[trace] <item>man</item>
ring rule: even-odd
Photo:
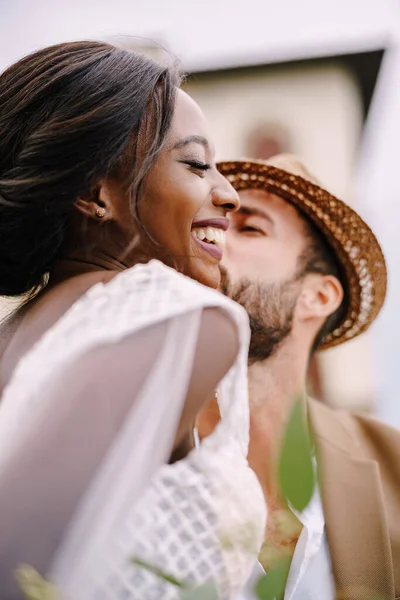
[[[268,525],[260,560],[267,572],[282,558],[291,561],[284,600],[308,600],[400,598],[400,433],[372,418],[334,410],[306,398],[306,379],[309,362],[314,352],[343,343],[366,330],[378,314],[386,294],[386,268],[381,249],[372,231],[352,209],[320,187],[300,162],[294,157],[282,154],[267,162],[241,161],[221,163],[219,168],[239,192],[242,206],[232,217],[224,251],[223,292],[244,306],[249,314],[252,334],[249,356],[249,384],[251,415],[249,461],[262,485],[268,508]],[[320,474],[319,486],[308,508],[301,514],[291,511],[282,499],[278,483],[277,462],[288,417],[299,392],[304,399],[303,407],[310,423],[316,451],[316,463]],[[218,409],[212,403],[199,418],[198,427],[201,436],[207,435],[218,420]]]

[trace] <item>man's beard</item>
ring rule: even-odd
[[[264,360],[275,354],[279,347],[292,331],[294,311],[299,294],[298,277],[283,282],[268,284],[256,283],[244,278],[237,283],[233,284],[225,268],[221,267],[221,291],[227,296],[238,303],[247,311],[250,323],[251,337],[249,352],[249,365]]]

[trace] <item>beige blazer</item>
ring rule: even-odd
[[[354,600],[367,599],[371,600],[400,598],[400,432],[372,418],[333,410],[315,401],[309,400],[309,410],[317,451],[322,498],[328,539],[338,599]]]

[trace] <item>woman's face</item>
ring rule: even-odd
[[[214,160],[214,150],[207,131],[207,123],[198,105],[184,91],[178,90],[174,118],[164,147],[146,179],[145,191],[138,208],[140,219],[149,233],[171,258],[176,268],[192,278],[211,287],[218,287],[220,279],[219,266],[223,251],[224,233],[229,225],[226,214],[237,209],[239,204],[238,195],[226,179],[217,171]]]

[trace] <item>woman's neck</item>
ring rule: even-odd
[[[52,266],[49,283],[53,285],[70,278],[88,273],[103,273],[105,280],[116,273],[124,271],[129,266],[114,258],[106,255],[102,255],[87,257],[83,257],[71,255],[65,255],[57,259]]]

